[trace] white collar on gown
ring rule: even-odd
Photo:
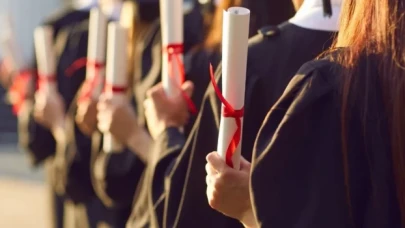
[[[289,22],[300,27],[308,29],[324,31],[328,31],[335,32],[339,30],[339,20],[341,9],[341,5],[343,0],[331,0],[332,10],[332,17],[324,17],[323,5],[322,0],[305,0],[302,6],[297,12],[294,17],[289,20]]]

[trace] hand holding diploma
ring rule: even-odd
[[[86,79],[80,91],[80,95],[78,101],[78,108],[76,116],[76,122],[83,133],[90,136],[96,129],[97,125],[97,113],[96,104],[104,86],[105,74],[106,43],[107,37],[106,38],[107,26],[107,16],[104,15],[100,9],[93,8],[90,13],[89,35],[88,48],[88,58],[79,60],[76,62],[81,65],[86,64]]]
[[[162,132],[166,129],[170,127],[182,128],[186,125],[189,119],[190,115],[187,104],[181,95],[179,94],[173,97],[168,97],[161,83],[155,86],[148,90],[147,94],[148,98],[144,102],[145,111],[145,115],[149,131],[153,139],[157,139]],[[190,81],[186,81],[181,88],[184,93],[188,96],[192,95],[194,87],[193,83]]]
[[[227,165],[217,152],[212,152],[207,157],[206,171],[207,173],[206,179],[207,189],[207,195],[208,201],[211,207],[216,210],[243,223],[248,228],[259,227],[256,223],[250,198],[250,190],[249,186],[250,180],[250,174],[251,164],[241,156],[240,161],[240,170],[235,170]]]
[[[164,89],[169,96],[172,96],[178,93],[178,86],[184,82],[184,70],[182,65],[178,67],[178,63],[182,64],[183,58],[183,0],[160,0],[160,14],[162,38],[162,81]]]
[[[130,137],[138,131],[140,127],[137,123],[137,118],[134,110],[128,99],[116,99],[109,97],[105,95],[102,95],[97,105],[98,114],[97,115],[98,123],[98,127],[101,132],[111,134],[116,143],[127,145],[129,141]],[[116,151],[105,151],[108,152],[118,152]]]
[[[51,96],[57,93],[56,74],[56,55],[54,49],[53,32],[53,28],[49,26],[42,26],[35,29],[34,33],[35,47],[36,57],[38,65],[38,87],[39,92]]]
[[[38,65],[38,82],[39,88],[35,95],[34,118],[40,123],[51,130],[56,138],[62,137],[62,133],[64,128],[64,124],[65,110],[63,98],[62,98],[57,90],[56,79],[56,57],[54,51],[53,28],[46,26],[36,28],[34,36],[36,54]]]
[[[180,94],[187,103],[189,111],[194,114],[198,112],[193,102],[188,95],[184,93],[181,87],[185,80],[185,73],[183,61],[183,54],[184,50],[183,41],[183,0],[160,0],[161,23],[162,41],[162,79],[163,87],[170,98]]]
[[[239,168],[239,160],[241,153],[241,148],[244,107],[246,73],[249,25],[250,12],[247,8],[233,7],[224,12],[222,51],[222,74],[223,96],[217,87],[213,75],[213,71],[211,66],[211,79],[214,86],[215,90],[223,105],[222,114],[220,125],[218,143],[218,152],[228,165],[238,170]]]
[[[119,23],[111,22],[108,26],[108,32],[107,55],[108,56],[106,68],[106,82],[103,96],[105,97],[105,101],[101,101],[98,106],[98,114],[97,116],[99,129],[104,133],[103,149],[105,153],[120,152],[123,150],[123,143],[127,143],[125,139],[117,140],[110,130],[114,130],[113,126],[120,124],[122,119],[116,120],[115,115],[120,114],[116,111],[123,106],[130,107],[126,92],[128,83],[127,74],[127,66],[128,58],[126,50],[128,42],[128,34],[127,29],[123,28]],[[120,111],[126,110],[130,121],[133,127],[136,123],[136,117],[130,114],[128,108]],[[124,128],[131,128],[129,125],[119,125]],[[118,129],[121,131],[124,129]]]

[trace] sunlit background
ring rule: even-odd
[[[47,213],[49,202],[46,192],[48,190],[44,182],[44,173],[42,169],[34,170],[30,168],[24,154],[18,150],[17,144],[16,121],[11,112],[10,107],[5,104],[4,99],[4,90],[0,87],[0,228],[20,228],[31,227],[46,228],[50,227],[50,220]],[[17,41],[20,46],[26,60],[31,61],[33,54],[33,40],[32,38],[33,30],[45,17],[68,1],[64,0],[0,0],[0,15],[2,20],[6,17],[11,17],[13,24],[14,30],[17,35]],[[0,22],[0,33],[3,31],[1,21]]]

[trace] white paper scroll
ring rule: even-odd
[[[114,102],[121,102],[126,99],[126,94],[123,92],[114,92],[114,88],[126,88],[128,84],[127,73],[128,55],[127,57],[128,34],[128,30],[122,27],[119,23],[115,22],[111,22],[108,26],[107,60],[106,71],[106,89],[105,93],[107,97],[111,97]],[[104,134],[103,150],[107,153],[116,152],[120,152],[123,150],[123,146],[114,139],[110,133]]]
[[[18,72],[24,70],[25,66],[24,60],[22,55],[21,50],[16,41],[17,40],[15,35],[10,16],[6,16],[3,21],[4,25],[4,32],[3,30],[2,35],[0,38],[0,48],[4,57],[8,59],[10,62],[12,70]]]
[[[170,96],[175,96],[179,91],[178,86],[181,82],[180,71],[176,63],[172,64],[174,70],[170,73],[169,60],[168,61],[169,56],[167,50],[168,45],[173,45],[183,44],[183,0],[160,0],[160,13],[162,40],[162,80],[163,86],[166,92]],[[181,53],[178,58],[183,62],[183,56]],[[172,73],[173,72],[173,75],[169,75]],[[175,61],[174,59],[171,61]]]
[[[134,2],[130,1],[124,1],[122,4],[120,19],[120,23],[124,28],[129,29],[133,26],[135,13],[135,6]]]
[[[86,79],[89,83],[94,80],[98,81],[96,85],[91,92],[92,99],[95,99],[99,97],[102,91],[103,87],[103,83],[101,83],[104,79],[105,75],[105,71],[103,67],[98,67],[94,65],[100,64],[104,64],[106,60],[106,57],[107,25],[108,20],[106,15],[100,10],[97,8],[93,8],[90,13],[89,31],[88,50],[88,62],[86,72]],[[94,79],[95,75],[99,77],[98,79]]]
[[[243,108],[244,104],[246,74],[247,60],[248,40],[249,28],[250,12],[248,9],[240,7],[232,7],[223,13],[223,29],[222,52],[222,92],[224,97],[231,105],[236,110]],[[220,124],[217,152],[225,159],[227,150],[233,136],[237,130],[237,126],[234,118],[223,117],[223,112],[220,123]],[[234,168],[239,170],[240,166],[241,143],[240,142],[232,158]]]
[[[3,31],[1,36],[0,37],[0,48],[4,57],[10,62],[12,70],[18,72],[22,71],[26,67],[24,61],[21,51],[21,50],[17,43],[17,38],[16,38],[10,15],[8,15],[3,18],[2,16],[3,21],[2,25]]]
[[[43,77],[45,82],[44,85],[45,92],[49,94],[50,93],[56,91],[56,85],[55,81],[56,73],[56,57],[54,48],[53,35],[53,28],[50,26],[42,26],[35,29],[34,33],[35,47],[38,69],[39,77]]]
[[[25,64],[23,58],[15,41],[16,41],[14,37],[10,36],[6,36],[8,37],[2,37],[0,41],[1,49],[3,53],[3,56],[9,60],[11,65],[12,70],[18,72],[24,69]]]

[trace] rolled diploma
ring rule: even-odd
[[[178,89],[178,85],[181,83],[180,72],[174,59],[173,60],[173,73],[175,74],[170,77],[169,67],[168,54],[166,50],[164,50],[168,45],[173,44],[183,44],[183,0],[160,0],[160,11],[161,15],[160,19],[161,21],[162,43],[163,50],[162,53],[162,80],[163,86],[168,96],[174,96],[179,93]],[[183,60],[183,55],[179,55],[182,62]],[[172,81],[172,78],[176,80],[177,81]]]
[[[107,17],[101,10],[97,8],[93,8],[90,13],[89,29],[88,52],[88,60],[93,61],[100,63],[104,63],[106,60],[105,53],[106,55],[106,47],[107,33],[106,35],[107,27],[107,21],[108,21]],[[86,72],[86,80],[92,81],[95,74],[96,69],[92,66],[88,66]],[[101,93],[103,88],[103,84],[99,83],[97,87],[92,91],[92,98],[98,98]],[[105,70],[100,68],[99,73],[100,80],[103,80],[105,76]]]
[[[42,26],[36,28],[34,32],[34,37],[36,57],[37,58],[38,72],[42,77],[56,77],[56,57],[54,49],[53,34],[53,28],[50,26]],[[56,91],[56,84],[53,80],[53,78],[45,83],[45,93],[49,94]]]
[[[17,44],[15,35],[10,16],[9,16],[4,19],[5,26],[4,24],[5,30],[5,35],[1,37],[0,44],[0,48],[2,49],[4,57],[9,58],[11,65],[13,71],[17,71],[18,72],[24,70],[25,65],[21,51],[20,47]]]
[[[106,84],[115,87],[127,87],[127,65],[128,57],[126,52],[128,41],[128,30],[119,25],[119,23],[115,22],[111,22],[108,26],[107,60],[106,71]],[[104,152],[108,153],[115,152],[121,152],[124,146],[117,142],[109,132],[104,134],[103,148]],[[126,99],[126,93],[115,93],[108,89],[104,92],[107,97],[112,98],[113,102],[120,102]]]
[[[129,29],[133,26],[133,20],[135,12],[135,7],[134,2],[130,1],[124,1],[122,4],[120,19],[120,23],[124,28]]]
[[[236,111],[244,107],[245,88],[246,76],[247,60],[248,40],[249,28],[250,12],[248,9],[240,7],[233,7],[228,9],[228,11],[224,11],[223,20],[222,61],[222,92],[224,97]],[[221,157],[225,159],[227,149],[237,128],[237,126],[234,118],[223,117],[223,112],[220,123],[218,143],[217,150]],[[241,142],[239,144],[232,159],[233,163],[235,169],[239,170],[240,168]]]

